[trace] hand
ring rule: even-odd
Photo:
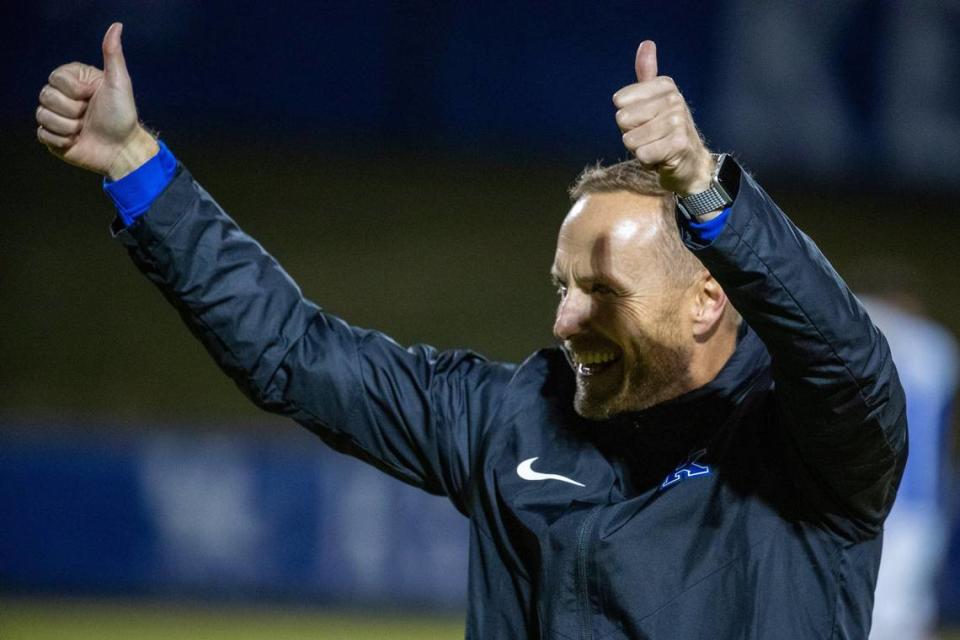
[[[117,179],[132,171],[156,154],[159,145],[139,123],[130,78],[127,71],[121,45],[122,23],[113,23],[107,31],[102,44],[104,70],[77,62],[62,65],[54,70],[40,93],[36,117],[38,124],[37,137],[53,154],[74,165]]]
[[[657,75],[656,44],[649,40],[641,43],[636,56],[635,67],[638,82],[625,87],[614,93],[613,100],[617,108],[616,121],[623,134],[624,145],[633,153],[643,166],[658,171],[661,187],[682,196],[703,192],[710,187],[716,162],[705,146],[694,123],[688,106],[671,78]]]

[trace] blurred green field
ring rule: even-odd
[[[229,640],[452,640],[464,638],[462,616],[413,616],[372,612],[368,615],[311,609],[293,609],[260,607],[188,605],[182,604],[49,599],[37,600],[0,598],[0,639],[5,640],[115,640],[135,638],[139,640]],[[960,640],[960,631],[945,631],[938,636],[940,640]]]
[[[222,606],[69,599],[36,599],[0,598],[0,640],[130,640],[291,640],[461,640],[465,634],[462,616],[417,616],[373,611],[368,614],[317,609],[230,605]],[[960,640],[960,630],[944,630],[935,637],[941,640]]]
[[[420,617],[372,612],[368,615],[308,609],[295,609],[230,606],[193,606],[184,604],[107,602],[96,600],[33,600],[8,598],[0,600],[0,637],[4,640],[131,640],[178,640],[371,640],[380,639],[403,640],[456,640],[464,637],[464,624],[461,616]]]

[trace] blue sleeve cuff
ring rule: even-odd
[[[702,222],[684,221],[693,238],[700,243],[707,244],[711,243],[714,239],[720,235],[730,214],[730,207],[728,206],[716,217],[708,221]]]
[[[120,218],[125,226],[129,226],[141,215],[146,212],[155,200],[173,179],[177,164],[176,158],[163,142],[158,140],[159,152],[140,167],[117,181],[112,181],[104,177],[103,189],[115,204]]]

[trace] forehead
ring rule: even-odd
[[[657,257],[656,244],[663,241],[662,234],[667,232],[660,198],[621,191],[608,193],[594,193],[583,196],[574,203],[564,221],[559,232],[553,270],[561,275],[571,272],[578,278],[588,278],[606,276],[625,278],[636,276],[649,269]]]

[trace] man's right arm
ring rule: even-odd
[[[135,202],[114,224],[115,237],[127,247],[136,265],[163,293],[222,368],[257,405],[295,419],[322,437],[332,447],[367,461],[405,481],[435,493],[448,494],[462,511],[474,450],[512,374],[512,366],[493,364],[470,352],[438,352],[428,347],[404,348],[380,333],[353,328],[305,299],[296,284],[267,252],[232,220],[182,166],[173,161],[173,176],[148,205],[146,213]],[[104,71],[76,63],[57,68],[41,95],[38,136],[57,157],[117,180],[106,184],[108,191],[141,184],[152,163],[163,164],[165,151],[147,145],[137,121],[130,83],[122,56],[119,25],[112,25],[104,40]]]
[[[473,353],[461,351],[439,353],[428,347],[403,348],[381,333],[355,328],[324,312],[303,297],[295,282],[263,248],[240,228],[180,164],[174,178],[143,216],[117,232],[116,237],[126,247],[136,265],[176,308],[189,329],[203,344],[218,364],[260,408],[296,419],[336,449],[354,455],[411,484],[450,497],[463,509],[460,499],[468,483],[471,455],[512,374],[512,367],[491,363]]]

